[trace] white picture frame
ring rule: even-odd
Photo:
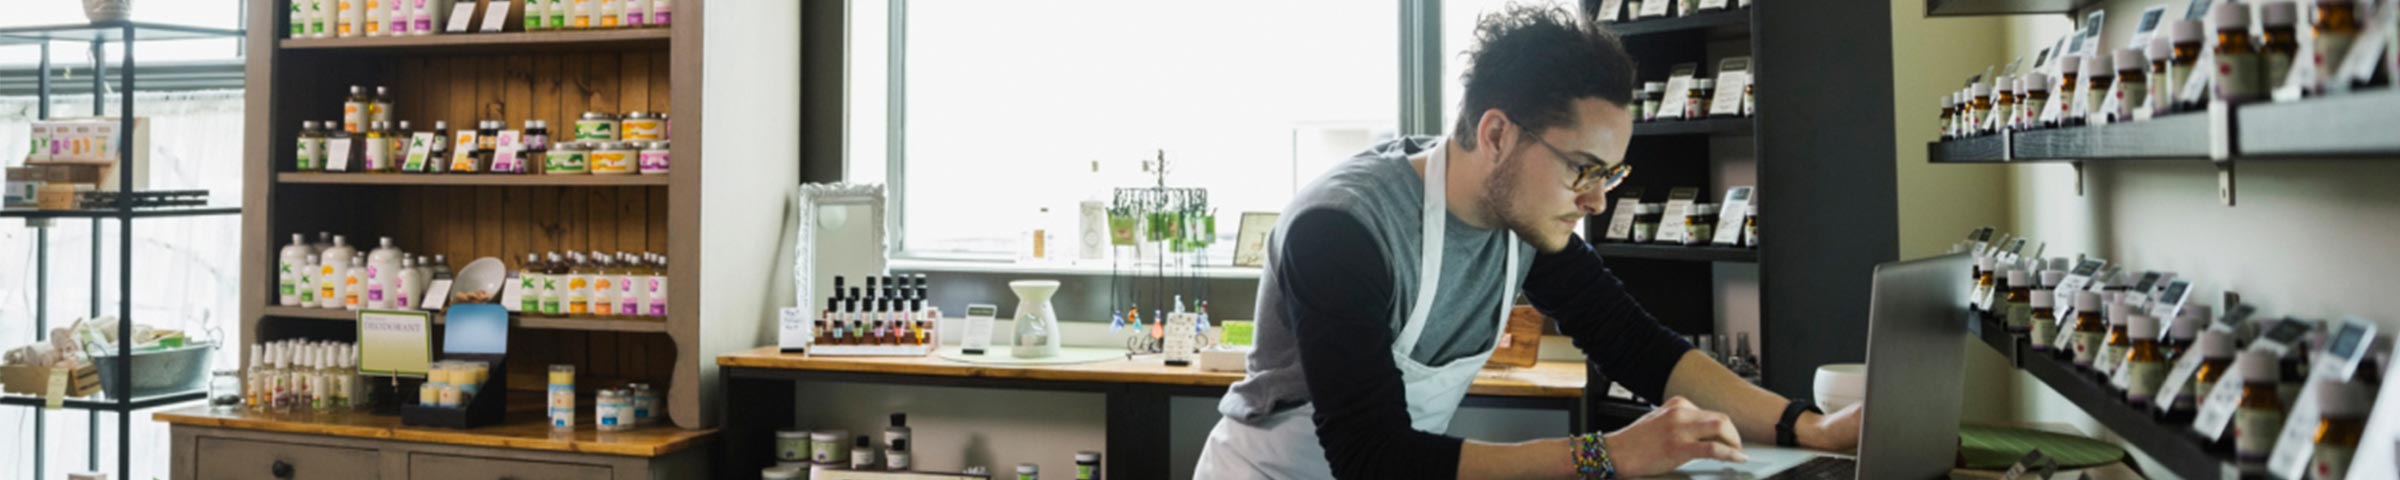
[[[889,258],[888,211],[886,205],[886,189],[882,184],[812,183],[803,185],[792,197],[793,279],[795,306],[805,313],[817,312],[822,308],[815,301],[833,296],[831,282],[818,277],[826,275],[882,275],[888,272]]]

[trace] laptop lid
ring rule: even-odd
[[[1970,261],[1966,254],[1952,254],[1922,259],[1879,264],[1875,269],[1867,345],[1868,377],[1858,471],[1859,478],[1886,479],[1947,478],[1957,453],[1962,391],[1961,360]]]

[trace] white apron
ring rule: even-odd
[[[1411,354],[1421,337],[1438,288],[1446,222],[1446,144],[1436,145],[1427,163],[1422,218],[1422,235],[1419,270],[1420,285],[1410,313],[1390,352],[1401,375],[1413,429],[1436,434],[1444,432],[1479,372],[1496,349],[1505,325],[1496,326],[1494,347],[1481,354],[1456,360],[1443,367],[1428,366],[1413,359]],[[1194,473],[1197,479],[1332,479],[1332,472],[1315,432],[1313,403],[1272,415],[1255,425],[1222,418],[1211,432]],[[1513,232],[1508,235],[1504,288],[1496,313],[1497,322],[1505,322],[1515,298],[1518,249]]]

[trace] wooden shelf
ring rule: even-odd
[[[590,426],[588,416],[578,421],[579,427],[570,434],[553,433],[545,418],[537,418],[532,414],[513,416],[500,424],[464,430],[402,425],[400,417],[346,411],[321,413],[308,412],[280,413],[242,411],[218,412],[203,406],[153,413],[152,420],[176,425],[384,440],[392,440],[506,449],[655,457],[697,446],[716,435],[715,429],[681,429],[670,425],[644,426],[627,431],[602,434]]]
[[[2014,15],[2023,14],[2072,14],[2096,4],[2101,0],[1926,0],[1926,15],[1930,17],[1957,16]]]
[[[277,174],[276,181],[283,184],[367,185],[442,186],[594,186],[598,187],[621,186],[667,186],[670,178],[665,175],[515,175],[493,174],[396,174],[286,172]]]
[[[2238,107],[2237,146],[2244,157],[2400,157],[2400,135],[2393,134],[2392,127],[2400,124],[2400,89],[2379,90],[2281,103],[2260,103]]]
[[[1991,335],[1980,320],[1968,316],[1970,330],[1985,328],[1985,334],[1978,335],[1984,344],[2011,357],[2018,368],[2030,374],[2102,424],[2127,444],[2140,450],[2181,478],[2237,478],[2237,474],[2229,452],[2222,454],[2211,451],[2207,443],[2189,430],[2188,424],[2163,422],[2148,409],[2135,407],[2124,401],[2122,395],[2102,383],[2101,377],[2078,369],[2068,360],[2018,347],[2025,343],[2022,336],[2009,334]]]
[[[1633,131],[1635,136],[1722,134],[1747,135],[1752,133],[1753,125],[1752,119],[1747,117],[1722,117],[1718,118],[1705,118],[1696,120],[1664,119],[1656,121],[1636,123]]]
[[[627,332],[640,333],[666,333],[668,323],[663,319],[629,319],[532,316],[512,314],[517,328],[544,330]],[[265,316],[288,318],[345,321],[354,321],[357,312],[349,310],[275,306],[269,306],[264,308]],[[436,324],[444,323],[442,314],[436,313],[433,318]]]
[[[1745,248],[1716,246],[1698,247],[1667,244],[1594,243],[1591,248],[1605,259],[1631,258],[1709,262],[1738,263],[1758,263],[1758,250]]]
[[[278,40],[278,47],[287,51],[333,51],[348,52],[369,51],[391,53],[462,53],[495,52],[521,53],[532,51],[601,51],[631,48],[665,49],[669,44],[672,30],[668,28],[626,29],[487,33],[450,33],[426,35],[338,38],[289,38]]]
[[[1714,37],[1748,35],[1750,28],[1750,9],[1738,8],[1723,11],[1676,17],[1637,20],[1609,23],[1606,28],[1624,37],[1658,34],[1697,32]]]

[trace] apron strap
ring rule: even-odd
[[[1446,157],[1447,141],[1436,143],[1427,161],[1423,181],[1424,187],[1421,217],[1421,245],[1419,269],[1420,287],[1406,321],[1394,346],[1396,352],[1404,356],[1412,355],[1421,337],[1439,287],[1441,272],[1441,254],[1445,246],[1446,206]]]

